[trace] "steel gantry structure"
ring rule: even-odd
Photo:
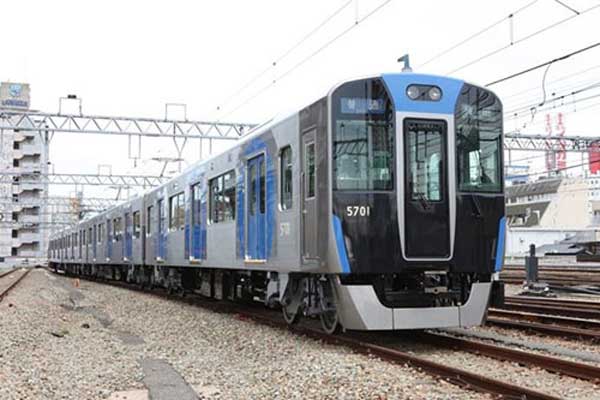
[[[0,111],[0,129],[7,129],[29,131],[36,131],[99,134],[103,134],[142,137],[160,137],[194,139],[223,140],[236,140],[253,128],[256,124],[240,123],[216,122],[171,119],[147,118],[86,115],[66,115],[58,113],[55,114],[31,111]]]
[[[600,143],[600,137],[570,136],[564,136],[532,135],[511,132],[504,135],[504,149],[510,151],[557,151],[580,152],[588,152],[594,143]]]
[[[162,176],[133,175],[77,174],[55,173],[50,173],[46,174],[38,173],[16,172],[3,172],[0,176],[0,183],[12,183],[17,184],[40,183],[56,185],[73,185],[82,186],[87,185],[96,186],[135,187],[150,188],[166,182],[170,178]]]

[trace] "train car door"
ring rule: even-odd
[[[193,185],[191,189],[192,199],[191,205],[192,215],[191,222],[192,220],[191,239],[191,255],[194,260],[206,259],[205,249],[206,237],[206,197],[202,190],[203,180]]]
[[[266,260],[266,172],[265,159],[264,155],[260,155],[251,159],[247,163],[247,169],[248,173],[247,180],[247,211],[247,241],[246,239],[247,258],[255,260]]]
[[[450,256],[450,232],[448,187],[447,172],[447,127],[445,121],[437,120],[408,119],[404,121],[405,187],[405,256],[409,258],[444,258]]]
[[[315,128],[303,134],[302,139],[302,202],[303,256],[304,259],[313,259],[317,258],[317,185],[316,160],[316,153]]]

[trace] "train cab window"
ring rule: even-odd
[[[445,123],[438,121],[414,120],[407,120],[404,125],[405,139],[407,189],[412,200],[423,201],[441,201],[444,175],[444,171]]]
[[[459,190],[465,192],[493,192],[497,193],[502,191],[502,171],[501,167],[502,149],[502,105],[496,96],[487,90],[470,85],[465,84],[458,99],[455,113],[456,117],[456,132],[457,174]]]
[[[394,111],[383,83],[377,78],[346,83],[336,90],[332,96],[333,122],[333,190],[363,191],[394,190],[394,144],[395,130],[393,124]]]
[[[150,236],[152,233],[152,220],[153,206],[149,206],[147,207],[146,220],[146,236]]]
[[[288,210],[292,208],[293,201],[292,162],[292,150],[289,145],[281,150],[280,157],[280,205],[282,210]]]
[[[235,179],[235,171],[230,171],[212,179],[209,182],[210,202],[209,200],[210,216],[210,222],[215,223],[233,220],[235,219],[236,196]]]
[[[133,213],[133,237],[137,239],[140,237],[141,229],[141,224],[140,213],[141,212],[137,211]]]
[[[182,192],[169,198],[169,230],[179,230],[184,228],[184,193]]]

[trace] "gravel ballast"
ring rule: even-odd
[[[192,388],[208,388],[199,397],[219,399],[356,399],[488,399],[492,396],[467,391],[413,369],[354,353],[344,347],[328,345],[290,333],[203,308],[125,289],[57,276],[43,270],[34,270],[0,305],[0,399],[103,399],[118,391],[145,389],[142,360],[161,360],[171,366]]]

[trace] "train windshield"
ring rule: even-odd
[[[332,97],[333,129],[333,190],[363,191],[392,190],[394,186],[394,144],[393,111],[389,98],[382,82],[378,79],[352,82],[345,84],[338,89]]]
[[[459,190],[465,192],[502,192],[502,105],[496,96],[488,91],[471,85],[465,84],[459,97],[456,108],[456,134],[458,182]]]

